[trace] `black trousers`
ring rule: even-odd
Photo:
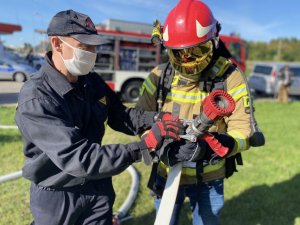
[[[31,185],[30,192],[30,207],[34,220],[31,225],[112,225],[112,209],[115,198],[115,195],[111,180],[110,178],[107,182],[92,182],[79,186],[63,189],[54,189],[41,187],[34,184]]]

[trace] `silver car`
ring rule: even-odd
[[[291,85],[289,89],[289,94],[293,96],[300,96],[300,64],[296,65],[298,64],[290,64],[290,69],[293,73],[292,81]]]
[[[36,72],[36,69],[26,64],[24,64],[18,63],[8,59],[0,59],[0,80],[12,80],[18,82],[23,82],[29,79],[32,74]]]
[[[266,63],[257,63],[254,67],[250,75],[249,80],[249,87],[257,94],[263,94],[272,96],[277,94],[278,79],[278,75],[283,69],[283,68],[287,63],[268,62]],[[289,94],[295,96],[300,96],[300,64],[292,63],[288,63],[291,71],[293,72],[292,83],[289,89]]]

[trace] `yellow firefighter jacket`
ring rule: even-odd
[[[209,130],[211,132],[226,132],[235,139],[235,146],[230,156],[245,150],[249,149],[249,136],[251,132],[250,123],[250,116],[246,111],[248,101],[248,95],[245,82],[240,71],[237,68],[232,71],[225,81],[227,86],[226,91],[232,96],[236,103],[236,107],[234,111],[230,116],[217,121],[215,123]],[[209,93],[200,90],[199,85],[199,81],[190,80],[182,76],[177,72],[175,72],[172,82],[170,90],[167,95],[163,106],[162,111],[171,112],[178,114],[180,118],[191,119],[200,113],[201,104],[204,99]],[[142,108],[149,111],[155,111],[157,104],[157,90],[160,76],[165,65],[163,64],[153,69],[148,77],[144,82],[141,88],[139,100],[136,107]],[[225,177],[225,158],[214,165],[208,165],[204,167],[202,176],[203,182],[217,179]],[[182,170],[181,185],[194,184],[197,182],[196,173],[196,163],[190,162],[185,162]],[[168,167],[160,161],[157,172],[159,176],[166,178],[168,173]]]

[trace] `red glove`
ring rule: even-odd
[[[184,134],[185,130],[185,128],[181,122],[179,121],[173,121],[168,120],[164,121],[159,121],[154,124],[149,132],[144,136],[142,140],[143,144],[145,144],[148,149],[157,149],[162,143],[164,139],[165,138],[169,138],[174,140],[178,140],[180,139],[179,135]]]
[[[155,117],[155,121],[179,121],[179,117],[172,114],[168,112],[162,112],[158,113]]]

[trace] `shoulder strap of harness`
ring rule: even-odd
[[[156,97],[157,103],[157,111],[160,112],[165,101],[166,97],[168,93],[171,88],[171,86],[173,78],[175,72],[171,66],[170,67],[170,62],[168,62],[165,67],[162,71],[162,73],[159,79],[159,81],[157,91],[157,99]]]
[[[157,91],[156,101],[157,103],[156,108],[158,112],[161,112],[164,103],[167,95],[171,87],[172,82],[173,78],[175,72],[170,65],[170,62],[168,62],[163,69],[159,79]],[[159,161],[158,157],[154,156],[153,161],[152,167],[150,175],[147,186],[150,190],[151,191],[151,195],[161,197],[162,195],[162,189],[157,188],[155,184],[155,182],[157,175],[157,169]]]
[[[205,91],[210,93],[214,90],[227,90],[226,80],[233,70],[235,70],[236,67],[231,61],[221,56],[214,62],[214,64],[204,71],[203,70],[203,75],[199,83],[199,86],[200,90]]]

